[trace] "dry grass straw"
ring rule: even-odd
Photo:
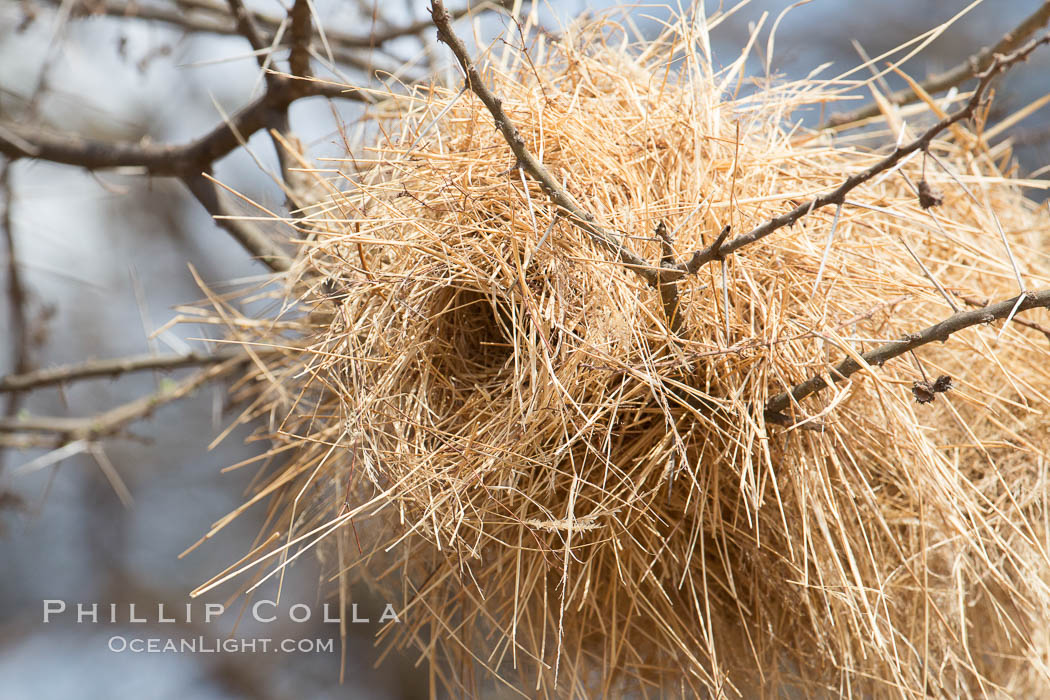
[[[256,398],[244,417],[267,415],[273,465],[261,473],[256,501],[270,499],[269,525],[281,534],[279,563],[318,541],[345,604],[350,580],[363,577],[399,603],[400,620],[381,633],[391,647],[413,647],[428,661],[435,686],[473,695],[495,676],[529,696],[750,696],[761,691],[899,697],[1035,697],[1050,693],[1050,561],[1047,522],[1049,337],[1018,323],[977,327],[858,374],[796,406],[793,427],[764,424],[765,400],[850,355],[945,319],[965,298],[998,300],[1018,293],[1000,227],[1029,289],[1048,286],[1046,216],[1011,178],[1009,146],[990,147],[971,123],[951,130],[923,155],[855,190],[839,213],[829,206],[681,282],[682,335],[671,337],[658,295],[554,212],[539,187],[513,168],[509,150],[475,96],[437,87],[390,97],[345,161],[316,169],[316,203],[301,222],[300,255],[281,300],[280,327],[235,320],[235,306],[217,298],[235,341],[287,348],[261,357],[241,388]],[[726,222],[742,232],[875,162],[911,125],[892,118],[881,132],[817,134],[792,126],[796,110],[835,96],[844,81],[762,82],[742,97],[739,63],[716,71],[707,52],[710,19],[676,23],[656,41],[635,46],[623,28],[607,20],[570,28],[559,42],[540,38],[528,53],[498,42],[486,57],[485,75],[534,152],[590,212],[646,260],[659,260],[658,221],[673,229],[678,260],[706,244]],[[951,375],[954,389],[921,406],[910,391],[923,376]],[[913,188],[924,176],[944,197],[943,205],[923,211]],[[1023,318],[1046,324],[1045,310]]]

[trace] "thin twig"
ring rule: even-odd
[[[31,340],[26,308],[28,297],[19,266],[11,212],[14,200],[11,178],[13,158],[3,162],[3,171],[0,177],[0,187],[3,191],[4,203],[1,226],[4,230],[8,263],[8,299],[10,306],[10,322],[12,329],[13,372],[19,373],[28,371],[32,365],[30,358]],[[56,24],[48,44],[43,64],[40,68],[34,88],[29,97],[24,111],[20,116],[25,123],[32,123],[38,119],[42,100],[45,94],[51,68],[60,55],[60,38],[68,29],[68,21],[72,8],[72,4],[67,3],[59,8]],[[7,396],[2,416],[6,418],[17,414],[21,406],[22,396],[18,391]],[[0,472],[4,466],[3,455],[0,455]]]
[[[1045,35],[1008,56],[997,56],[985,72],[980,75],[980,82],[964,107],[940,120],[912,142],[896,148],[887,156],[865,170],[848,178],[831,192],[804,203],[785,214],[768,220],[750,231],[734,238],[717,248],[710,246],[703,251],[697,252],[690,261],[681,267],[682,274],[692,274],[703,265],[721,258],[757,241],[782,228],[793,224],[799,219],[813,211],[832,204],[841,205],[849,192],[887,170],[912,153],[921,150],[927,150],[933,139],[950,126],[972,116],[983,100],[987,89],[992,79],[1014,65],[1026,59],[1037,47],[1050,42],[1050,35]]]
[[[279,77],[270,70],[272,47],[260,35],[256,29],[254,21],[241,0],[226,0],[235,21],[238,32],[246,39],[253,50],[268,90],[278,87]],[[287,138],[291,134],[287,106],[271,110],[269,117],[269,126]],[[290,183],[290,166],[288,155],[275,138],[270,138],[274,146],[286,191]],[[294,208],[293,203],[289,201],[289,208]],[[293,69],[292,75],[298,75]]]
[[[104,377],[110,377],[142,371],[171,370],[189,367],[199,367],[226,362],[245,355],[244,351],[228,349],[210,353],[199,353],[154,355],[150,354],[88,361],[17,374],[11,374],[0,378],[0,392],[10,392],[32,390],[80,380]]]
[[[1004,36],[993,47],[985,47],[948,71],[936,75],[921,83],[921,88],[927,93],[932,94],[950,89],[978,75],[992,65],[997,55],[1006,54],[1016,49],[1033,34],[1050,21],[1050,0],[1042,4],[1037,10]],[[838,126],[859,121],[877,116],[880,112],[879,105],[871,103],[850,112],[832,115],[825,126]],[[918,101],[919,96],[912,88],[906,88],[886,96],[889,102],[898,105],[905,105]]]
[[[1031,329],[1041,333],[1050,341],[1050,327],[1045,326],[1036,322],[1014,317],[1012,321],[1017,324]],[[955,292],[955,296],[959,298],[969,305],[975,307],[980,307],[987,306],[989,302],[987,298],[983,300],[970,296]]]
[[[13,159],[34,158],[95,170],[125,167],[142,167],[151,175],[180,177],[199,174],[214,162],[241,146],[242,140],[271,125],[272,112],[285,109],[297,99],[313,96],[339,97],[369,103],[374,100],[364,92],[318,81],[281,79],[263,95],[206,134],[191,142],[177,145],[161,145],[97,141],[76,136],[52,134],[36,126],[6,122],[0,125],[0,153]]]
[[[226,0],[234,19],[237,32],[246,38],[255,54],[256,59],[260,67],[265,71],[268,65],[267,54],[268,43],[264,41],[257,31],[253,20],[241,0]]]
[[[212,181],[203,175],[197,174],[184,177],[183,182],[197,200],[213,217],[216,224],[226,231],[257,259],[275,272],[284,272],[291,268],[292,260],[272,238],[252,223],[232,216],[223,204],[220,190]]]
[[[7,265],[8,334],[8,343],[11,355],[11,371],[17,373],[26,372],[30,366],[29,357],[30,343],[26,310],[26,294],[18,261],[11,214],[13,197],[10,179],[11,173],[11,162],[7,161],[0,168],[0,207],[0,228],[3,232]],[[16,392],[7,397],[2,415],[11,416],[17,412],[21,396]]]
[[[438,38],[450,48],[465,73],[467,85],[482,102],[491,114],[497,127],[515,155],[517,167],[523,168],[541,187],[554,203],[568,214],[567,219],[582,230],[596,243],[614,255],[623,265],[643,278],[651,286],[657,289],[661,280],[660,270],[626,248],[619,238],[595,223],[595,217],[581,206],[557,181],[546,168],[526,147],[525,140],[503,109],[502,100],[494,95],[484,83],[465,46],[452,27],[453,19],[441,0],[433,0],[431,12],[433,21],[438,31]]]
[[[831,382],[840,382],[866,366],[880,366],[888,360],[935,341],[946,342],[952,334],[969,327],[1007,317],[1015,313],[1035,308],[1050,308],[1050,288],[1034,292],[1030,292],[973,310],[957,312],[948,318],[917,333],[909,335],[900,340],[885,343],[862,355],[863,365],[851,356],[830,369]],[[779,394],[765,404],[765,413],[777,422],[783,417],[782,412],[790,406],[793,401],[799,401],[831,385],[823,374],[818,374],[797,385],[789,391]]]
[[[79,440],[91,441],[116,434],[128,424],[149,416],[159,407],[185,397],[204,384],[222,376],[249,359],[247,353],[229,361],[201,369],[173,387],[137,399],[95,416],[76,418],[56,416],[25,416],[14,419],[0,419],[0,433],[48,433],[57,435],[65,445]]]
[[[86,7],[88,16],[99,15],[167,23],[189,31],[231,35],[241,33],[223,3],[206,0],[178,0],[177,7],[120,0],[94,0],[81,6],[82,12]],[[326,29],[327,40],[334,46],[346,49],[368,49],[400,38],[418,35],[431,26],[430,20],[421,20],[370,33],[353,34]],[[248,14],[253,23],[271,36],[275,33],[284,18],[249,9]],[[492,9],[509,7],[510,2],[487,2],[465,7],[452,13],[457,20],[468,15]],[[52,5],[61,5],[62,0],[48,0]]]
[[[291,47],[288,61],[291,75],[297,78],[307,78],[312,75],[310,67],[310,41],[313,30],[312,21],[312,9],[308,0],[295,0],[287,15],[290,24],[289,37]],[[300,210],[302,205],[294,189],[293,158],[285,145],[294,141],[289,115],[289,106],[275,112],[274,127],[283,139],[284,143],[276,136],[271,134],[279,164],[286,194],[286,206],[291,211]],[[268,74],[267,79],[272,81],[272,76]],[[322,31],[322,38],[327,39]]]

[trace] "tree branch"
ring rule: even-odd
[[[128,373],[157,370],[170,370],[219,364],[248,356],[241,350],[226,349],[213,353],[192,352],[187,354],[143,355],[108,359],[94,360],[18,374],[12,374],[0,378],[0,393],[32,390],[75,381],[103,377],[113,377]]]
[[[223,375],[250,358],[245,353],[219,364],[199,370],[172,388],[156,392],[116,407],[96,416],[77,418],[50,416],[26,416],[14,419],[0,419],[0,433],[49,433],[58,436],[64,444],[79,440],[92,440],[116,434],[126,425],[149,416],[158,408],[188,395],[200,386]]]
[[[93,0],[82,16],[104,16],[164,23],[185,31],[226,35],[244,35],[225,4],[219,4],[203,0],[175,0],[176,9],[154,4],[145,5],[124,0]],[[342,63],[367,72],[372,70],[369,60],[355,53],[373,48],[364,37],[326,30],[325,35],[337,63]],[[255,26],[265,31],[259,38],[265,47],[271,46],[283,19],[248,9],[247,16]],[[383,34],[391,39],[418,33],[431,24],[427,21],[389,30]],[[48,0],[52,5],[61,6],[63,0]],[[282,48],[286,44],[278,44],[275,48]]]
[[[35,158],[96,170],[123,167],[143,167],[150,175],[181,177],[198,174],[209,169],[211,164],[239,147],[250,135],[269,126],[274,113],[284,110],[297,99],[314,96],[337,97],[371,103],[373,99],[365,93],[318,81],[287,79],[279,76],[277,82],[263,95],[233,115],[229,122],[218,125],[208,133],[189,143],[178,145],[158,145],[135,143],[106,142],[46,132],[35,126],[7,122],[0,125],[0,153],[12,159]]]
[[[287,108],[296,99],[312,96],[344,97],[371,103],[371,98],[364,93],[313,80],[297,80],[280,76],[271,76],[266,93],[238,112],[232,118],[196,140],[182,145],[161,145],[103,142],[74,136],[50,134],[35,127],[10,123],[0,124],[0,152],[10,158],[37,158],[93,170],[121,167],[141,167],[153,176],[172,176],[180,178],[199,202],[215,217],[216,223],[274,271],[286,271],[292,263],[279,246],[252,223],[229,218],[215,185],[200,174],[212,170],[214,162],[242,145],[243,141],[257,131],[270,127],[287,130]],[[284,154],[280,144],[275,144],[280,159]]]
[[[1015,318],[1013,322],[1041,333],[1050,341],[1050,328],[1039,323],[1023,319]],[[990,300],[986,298],[982,300],[969,296],[954,292],[955,296],[961,299],[970,306],[975,307],[982,307],[989,304]]]
[[[682,326],[680,308],[680,298],[676,281],[661,281],[659,287],[665,316],[672,334],[677,335],[680,331]],[[674,265],[674,257],[673,240],[663,221],[659,221],[655,234],[660,241],[662,250],[661,257],[661,267],[669,267]]]
[[[214,182],[204,175],[198,174],[184,177],[183,182],[201,205],[212,215],[215,224],[227,232],[258,260],[275,272],[284,272],[291,268],[292,261],[274,240],[251,222],[236,218],[232,218],[231,214],[222,203],[222,194]]]
[[[22,280],[12,222],[13,197],[11,179],[11,161],[6,161],[0,167],[0,225],[3,233],[7,263],[8,339],[11,356],[11,371],[17,373],[25,372],[31,367],[30,358],[30,335],[27,314],[27,296],[25,286]],[[21,396],[17,391],[7,396],[0,415],[7,417],[16,414],[21,402]],[[0,457],[0,471],[3,471],[3,461]]]
[[[913,152],[927,149],[934,138],[950,126],[972,116],[981,102],[992,79],[1014,65],[1026,59],[1037,47],[1050,42],[1050,35],[1046,35],[1029,43],[1014,53],[1007,56],[996,56],[986,71],[980,75],[980,81],[966,105],[957,111],[943,118],[910,143],[895,148],[890,154],[867,169],[848,178],[833,191],[802,204],[786,214],[774,218],[716,248],[712,246],[695,254],[691,260],[678,267],[682,275],[695,273],[701,266],[732,253],[765,237],[783,227],[793,224],[799,219],[816,210],[832,204],[842,204],[849,192],[895,165]]]
[[[993,47],[985,47],[948,71],[933,76],[920,84],[924,91],[931,94],[950,89],[974,77],[991,66],[997,55],[1005,54],[1015,50],[1034,33],[1050,22],[1050,0],[1048,0],[1016,27],[1005,35]],[[825,126],[832,127],[859,121],[876,116],[880,113],[878,104],[872,103],[852,111],[831,116]],[[904,105],[918,101],[919,95],[911,88],[906,88],[886,96],[889,102],[898,105]]]
[[[226,0],[234,20],[237,32],[245,38],[256,53],[256,60],[260,67],[265,69],[267,64],[267,58],[262,52],[267,48],[267,44],[258,33],[253,20],[241,0]]]
[[[593,215],[582,207],[567,191],[563,189],[540,161],[532,155],[525,144],[525,140],[503,109],[502,100],[497,97],[486,87],[463,42],[455,33],[452,27],[453,18],[445,8],[441,0],[433,0],[431,14],[438,31],[438,39],[449,47],[466,75],[466,83],[489,111],[495,123],[516,157],[516,164],[533,178],[556,205],[568,213],[567,219],[582,230],[596,243],[612,254],[626,267],[640,276],[653,288],[658,288],[661,281],[660,268],[649,263],[626,248],[623,241],[597,224]]]
[[[1014,313],[1036,308],[1050,308],[1050,288],[1034,292],[1025,292],[1019,304],[1019,297],[1013,297],[975,310],[958,312],[944,320],[917,333],[909,335],[900,340],[885,343],[862,355],[864,365],[853,358],[848,358],[830,369],[831,382],[838,382],[847,378],[865,366],[879,366],[891,359],[935,341],[945,342],[952,334],[969,327],[1007,317]],[[771,422],[784,422],[783,411],[793,404],[831,385],[823,375],[818,374],[796,386],[789,391],[779,394],[767,402],[764,408],[766,417]]]
[[[289,11],[290,25],[289,37],[291,46],[289,58],[289,65],[292,74],[298,76],[310,76],[310,65],[309,46],[313,32],[310,6],[308,0],[296,0]]]
[[[242,33],[223,4],[206,0],[175,0],[180,9],[170,9],[163,6],[118,0],[100,0],[87,5],[85,14],[163,22],[188,31],[232,35]],[[429,20],[420,20],[401,26],[396,26],[364,35],[358,35],[326,29],[325,35],[330,45],[346,49],[368,50],[396,39],[420,34],[432,25]],[[247,15],[254,25],[266,31],[265,43],[269,43],[281,24],[283,19],[261,12],[249,10]],[[474,7],[468,6],[452,12],[454,20],[489,9],[508,7],[512,3],[497,1],[481,3]],[[48,0],[52,5],[60,5],[62,0]]]

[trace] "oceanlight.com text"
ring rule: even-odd
[[[217,653],[233,654],[240,653],[332,653],[335,649],[335,639],[295,639],[289,638],[277,640],[269,638],[216,638],[203,636],[190,638],[144,638],[115,635],[109,638],[107,645],[109,650],[116,653],[127,653],[138,654],[149,653],[202,654]]]

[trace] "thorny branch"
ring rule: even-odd
[[[197,139],[184,144],[172,145],[106,142],[69,135],[58,135],[33,126],[8,122],[0,123],[0,153],[12,159],[35,158],[94,170],[127,167],[140,167],[153,176],[185,177],[207,170],[210,165],[241,146],[243,139],[268,126],[274,113],[285,109],[296,100],[307,97],[320,96],[349,99],[369,103],[373,101],[365,93],[320,81],[292,80],[278,76],[277,82],[261,96],[232,116],[228,122],[219,125]]]
[[[0,393],[23,391],[42,388],[80,380],[104,377],[115,377],[119,375],[143,371],[170,370],[219,364],[247,356],[242,350],[223,350],[213,353],[192,353],[158,355],[148,354],[110,359],[94,360],[0,377]]]
[[[768,220],[750,231],[734,238],[710,253],[697,253],[684,267],[684,274],[695,272],[702,265],[717,259],[714,254],[725,256],[753,243],[786,226],[792,225],[801,218],[816,210],[832,204],[843,204],[848,193],[883,172],[893,167],[911,153],[927,149],[935,137],[952,125],[971,117],[984,99],[986,91],[992,80],[1012,66],[1023,61],[1038,47],[1050,42],[1050,35],[1046,35],[1030,42],[1016,52],[1006,56],[996,56],[987,70],[980,75],[980,81],[965,106],[943,118],[910,143],[899,146],[884,158],[865,170],[848,178],[833,191],[803,203],[788,213]]]
[[[122,18],[163,22],[190,31],[230,35],[242,33],[221,3],[210,0],[175,0],[176,8],[119,0],[99,0],[81,5],[80,12],[89,15],[104,15]],[[359,35],[325,29],[325,34],[330,46],[343,48],[368,50],[396,39],[418,35],[431,26],[430,20],[420,20],[400,26],[394,26]],[[248,10],[248,16],[254,25],[264,30],[268,34],[265,38],[268,43],[281,26],[283,19],[260,11]],[[452,17],[457,20],[488,8],[509,7],[511,2],[474,3],[452,12]],[[61,4],[61,0],[48,0],[52,4]]]
[[[465,46],[452,27],[453,19],[441,0],[433,0],[431,14],[438,31],[438,39],[449,47],[466,75],[467,85],[482,102],[491,114],[497,127],[515,155],[517,167],[524,169],[541,187],[554,203],[568,214],[568,219],[587,234],[596,243],[611,253],[626,267],[640,276],[652,287],[657,288],[661,281],[660,270],[625,247],[623,241],[597,224],[593,215],[582,207],[555,179],[542,163],[527,149],[524,138],[503,109],[502,100],[494,95],[484,83]]]
[[[764,407],[766,418],[771,422],[782,423],[786,417],[782,414],[790,405],[852,375],[866,366],[879,366],[891,359],[935,341],[945,342],[954,333],[973,326],[1006,318],[1012,314],[1036,308],[1050,308],[1050,288],[1034,292],[1025,292],[1020,297],[1014,297],[970,311],[961,311],[934,325],[896,341],[885,343],[861,355],[864,364],[851,357],[844,360],[829,370],[831,382],[822,374],[818,374],[769,400]]]
[[[233,235],[248,251],[275,271],[286,271],[291,264],[279,246],[250,222],[222,218],[230,213],[223,207],[213,184],[202,177],[201,172],[210,172],[214,162],[238,148],[253,133],[281,122],[291,103],[301,98],[313,96],[341,97],[366,102],[371,101],[364,93],[317,81],[295,80],[276,75],[264,94],[232,116],[228,123],[221,124],[197,139],[180,145],[160,145],[137,143],[113,143],[47,132],[37,127],[9,122],[0,123],[0,153],[11,159],[36,158],[94,170],[127,167],[143,168],[149,175],[179,177],[195,197],[216,218],[217,224]]]
[[[661,264],[654,266],[626,248],[623,241],[597,224],[594,215],[581,206],[557,181],[546,168],[526,147],[524,138],[503,109],[502,100],[487,87],[461,39],[454,33],[451,17],[441,0],[433,0],[431,13],[440,40],[449,47],[466,75],[466,84],[483,103],[515,156],[517,165],[537,181],[554,203],[569,214],[569,220],[586,233],[595,242],[614,255],[621,264],[644,279],[649,285],[660,292],[668,322],[673,329],[680,326],[677,289],[673,289],[677,280],[697,272],[703,265],[720,260],[819,209],[832,204],[842,205],[849,192],[894,166],[913,152],[927,149],[935,137],[951,126],[973,116],[992,80],[1012,66],[1024,60],[1040,45],[1050,42],[1050,34],[1032,41],[1008,56],[993,54],[972,95],[964,107],[940,120],[912,142],[900,146],[869,168],[848,178],[831,192],[804,203],[784,215],[770,219],[752,230],[728,241],[728,227],[707,247],[694,253],[687,262],[675,264],[668,253],[668,242],[664,242]]]
[[[217,185],[204,174],[186,175],[182,180],[195,199],[213,216],[215,224],[227,232],[257,259],[275,272],[285,272],[291,268],[292,261],[272,238],[259,228],[249,222],[232,216],[223,203],[222,193]]]
[[[924,91],[931,94],[951,89],[976,76],[990,67],[998,55],[1003,55],[1015,50],[1031,36],[1050,21],[1050,0],[1046,0],[1037,10],[1004,36],[993,47],[985,47],[948,71],[936,75],[919,84]],[[878,104],[872,103],[852,111],[833,115],[827,120],[827,126],[833,127],[851,123],[877,116],[880,112]],[[886,99],[892,104],[905,105],[919,100],[919,96],[911,87],[889,94]]]
[[[1023,319],[1016,318],[1012,321],[1020,325],[1042,333],[1050,342],[1050,328],[1039,323]],[[989,304],[989,300],[986,298],[982,300],[966,295],[960,294],[956,292],[955,295],[969,305],[973,307],[982,307]]]
[[[79,418],[52,416],[24,416],[14,419],[0,419],[0,433],[12,433],[19,435],[34,433],[46,433],[59,437],[61,445],[80,440],[90,441],[117,434],[129,423],[148,417],[159,407],[185,397],[201,386],[226,374],[250,359],[248,353],[242,353],[226,361],[199,370],[174,386],[139,398],[94,416]]]

